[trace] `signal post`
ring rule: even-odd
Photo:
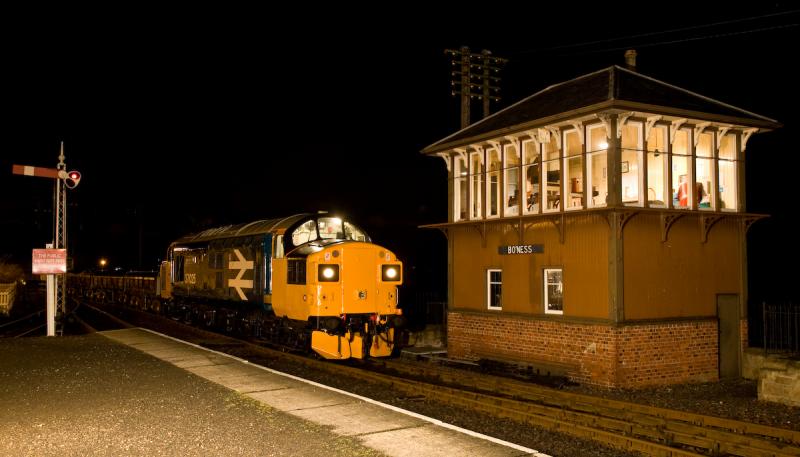
[[[55,336],[55,316],[57,312],[64,316],[66,309],[66,248],[67,244],[66,203],[66,190],[76,188],[81,178],[80,172],[74,171],[67,172],[64,153],[64,145],[61,141],[59,160],[56,169],[30,166],[12,165],[12,173],[22,175],[55,179],[54,202],[54,242],[47,245],[47,249],[33,249],[32,274],[47,274],[47,336]]]

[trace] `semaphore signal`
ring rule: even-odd
[[[12,174],[47,178],[55,180],[54,206],[54,242],[47,247],[57,250],[66,250],[67,231],[66,218],[66,190],[75,188],[81,180],[81,173],[77,171],[66,172],[66,168],[63,142],[61,142],[59,161],[56,168],[47,168],[13,164],[12,169]],[[48,274],[47,287],[47,336],[55,336],[55,315],[57,311],[63,315],[66,311],[66,274]]]

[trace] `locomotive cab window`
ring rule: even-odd
[[[291,252],[295,248],[310,242],[321,240],[345,240],[367,242],[371,242],[370,237],[361,229],[355,225],[340,218],[336,217],[321,217],[308,220],[298,225],[289,232],[286,236],[283,247],[285,253]],[[276,258],[279,258],[276,252]]]
[[[294,246],[299,246],[308,242],[313,241],[317,239],[317,226],[315,220],[310,220],[297,227],[291,234],[292,238],[292,242]]]
[[[342,221],[340,218],[328,217],[318,219],[317,227],[318,227],[320,239],[344,239],[345,235],[343,230]]]
[[[369,237],[365,232],[355,225],[348,222],[344,222],[344,232],[346,239],[354,241],[369,242],[371,241]]]

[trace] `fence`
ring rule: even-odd
[[[762,306],[763,314],[763,345],[765,353],[774,352],[788,353],[790,355],[800,355],[800,305],[769,305],[763,302]]]
[[[4,283],[0,285],[0,315],[6,315],[10,314],[10,310],[14,303],[16,290],[16,283]]]
[[[426,324],[440,325],[445,323],[446,317],[446,300],[439,292],[423,291],[413,293],[413,301],[416,306],[416,311]]]

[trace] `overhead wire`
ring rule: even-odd
[[[640,43],[632,45],[612,48],[606,48],[598,50],[586,51],[583,53],[594,53],[615,51],[632,48],[644,48],[665,45],[675,44],[685,42],[722,38],[726,37],[767,31],[795,27],[799,25],[797,22],[793,24],[789,24],[742,31],[724,33],[672,40],[647,43]]]
[[[672,34],[682,32],[706,29],[740,23],[780,17],[800,13],[800,10],[790,10],[781,12],[722,21],[667,30],[616,37],[542,48],[516,52],[511,55],[539,54],[552,53],[556,51],[585,47],[625,40],[633,40],[641,38]],[[796,23],[792,23],[746,30],[729,32],[671,40],[666,40],[647,43],[581,51],[561,53],[561,55],[570,55],[613,51],[635,47],[648,47],[717,38],[795,27],[800,24]]]

